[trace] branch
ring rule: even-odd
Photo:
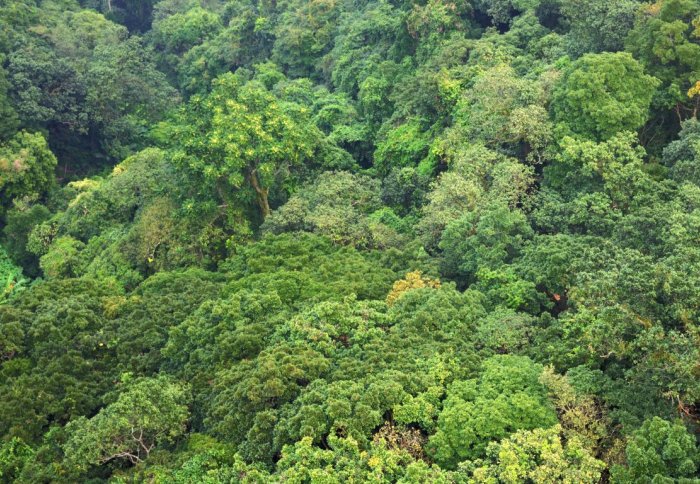
[[[143,428],[140,428],[138,438],[135,434],[135,430],[132,429],[131,435],[133,439],[146,454],[146,458],[148,456],[155,446],[155,443],[151,443],[150,445],[146,445],[143,438]],[[140,450],[139,453],[140,455]]]
[[[137,464],[143,461],[139,456],[128,451],[124,451],[122,452],[116,453],[106,457],[100,459],[100,463],[105,463],[111,460],[118,458],[126,458],[133,464]]]

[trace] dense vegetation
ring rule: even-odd
[[[194,482],[700,483],[700,128],[700,1],[691,0],[286,0],[3,0],[0,11],[0,482]]]

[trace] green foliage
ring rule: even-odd
[[[73,417],[88,414],[96,409],[102,397],[112,386],[114,367],[113,350],[108,346],[109,336],[105,330],[105,303],[119,292],[106,281],[100,282],[63,279],[51,283],[37,284],[17,295],[12,305],[0,305],[1,350],[3,379],[0,388],[2,416],[0,430],[4,435],[21,437],[27,443],[37,442],[50,424],[64,424]]]
[[[334,85],[340,90],[352,95],[356,95],[364,82],[382,61],[390,61],[397,60],[398,52],[392,52],[401,48],[400,44],[397,40],[402,29],[401,16],[395,7],[385,2],[368,3],[360,10],[349,10],[343,13],[339,20],[333,48],[324,58],[324,63],[328,66],[324,70]]]
[[[281,447],[280,443],[294,442],[305,436],[310,437],[318,444],[329,435],[346,435],[366,445],[368,435],[383,423],[383,416],[392,406],[402,400],[405,393],[398,383],[379,379],[373,381],[357,382],[339,380],[329,384],[322,380],[318,380],[310,385],[293,405],[289,405],[282,410],[279,423],[275,429],[276,447]]]
[[[369,452],[363,452],[352,438],[342,438],[334,437],[329,440],[330,449],[324,450],[312,446],[311,438],[304,438],[293,446],[285,447],[279,466],[279,477],[280,481],[305,482],[326,482],[330,483],[353,482],[415,482],[419,483],[430,482],[441,483],[450,482],[449,477],[438,469],[431,469],[423,462],[414,460],[405,452],[397,452],[386,449],[381,443],[373,444]]]
[[[131,382],[127,380],[123,382],[126,387],[115,401],[106,406],[92,418],[81,417],[68,423],[66,430],[68,437],[63,449],[66,456],[67,464],[81,470],[116,459],[124,459],[134,463],[140,462],[148,457],[155,447],[172,441],[184,433],[188,416],[186,388],[163,378],[152,378]]]
[[[577,440],[564,441],[561,436],[559,425],[547,429],[521,430],[498,443],[491,443],[487,450],[487,458],[463,464],[465,471],[472,476],[470,482],[504,482],[509,483],[526,482],[553,483],[557,482],[568,483],[598,483],[605,464],[594,458],[589,451]]]
[[[679,139],[668,144],[663,152],[663,161],[665,165],[670,167],[670,177],[680,183],[687,181],[700,186],[700,173],[698,169],[700,166],[700,123],[695,119],[689,119],[683,123],[682,128],[679,134]]]
[[[671,422],[657,417],[644,422],[641,428],[633,433],[627,445],[626,454],[628,468],[618,466],[613,469],[613,482],[646,482],[671,480],[695,477],[698,464],[696,440],[681,422]]]
[[[168,330],[188,318],[190,311],[219,296],[225,280],[224,276],[199,269],[191,269],[186,271],[170,272],[161,272],[150,277],[142,283],[126,298],[115,298],[109,301],[107,312],[115,318],[109,322],[109,329],[112,333],[112,339],[110,343],[116,352],[120,370],[143,376],[151,375],[167,361],[162,351],[169,340]]]
[[[47,253],[40,258],[40,266],[44,274],[49,278],[68,278],[76,276],[80,272],[79,267],[80,261],[78,254],[84,246],[81,242],[69,236],[65,236],[56,239]]]
[[[75,276],[113,277],[132,289],[152,271],[171,269],[181,264],[208,265],[226,255],[224,246],[226,237],[221,232],[221,225],[230,223],[226,216],[215,209],[208,210],[210,204],[206,199],[187,202],[186,209],[194,213],[190,216],[175,204],[175,199],[189,195],[187,186],[165,193],[162,184],[177,185],[182,175],[175,173],[165,152],[151,147],[128,158],[114,168],[106,179],[90,179],[71,183],[66,191],[71,198],[63,210],[54,215],[52,219],[35,228],[24,245],[31,251],[43,257],[45,274],[71,274]],[[40,209],[32,207],[25,215],[12,211],[8,217],[10,223],[16,219],[18,223]]]
[[[386,134],[386,138],[378,142],[376,151],[374,155],[375,165],[380,173],[386,173],[393,168],[403,168],[417,165],[427,153],[428,147],[428,141],[421,128],[421,123],[417,120],[412,120],[407,123],[399,126],[391,130]]]
[[[274,30],[275,39],[271,57],[293,77],[311,77],[321,57],[329,51],[333,44],[334,29],[340,12],[340,2],[323,0],[305,2],[298,2],[281,14],[278,22]]]
[[[696,435],[700,397],[700,168],[700,9],[696,0],[502,0],[350,1],[322,0],[3,0],[0,5],[0,482],[235,483],[436,482],[696,482],[700,477]]]
[[[427,196],[427,202],[423,209],[423,216],[419,223],[419,229],[422,233],[427,247],[432,248],[438,244],[446,227],[451,223],[463,217],[475,217],[478,212],[478,207],[496,204],[514,208],[524,199],[532,181],[532,170],[513,159],[504,156],[481,145],[452,147],[446,143],[442,148],[451,166],[450,170],[441,174],[433,184],[431,192]]]
[[[525,313],[518,313],[508,308],[497,308],[479,323],[475,336],[475,346],[489,353],[510,354],[516,354],[526,349],[530,345],[533,330],[536,325],[531,316]]]
[[[52,148],[62,160],[66,156],[76,158],[79,164],[95,164],[93,151],[99,151],[97,158],[107,156],[112,160],[122,158],[144,144],[147,126],[161,116],[177,99],[177,95],[165,80],[165,76],[156,69],[148,51],[140,39],[128,36],[126,29],[109,21],[102,15],[90,10],[74,12],[69,10],[30,30],[31,35],[15,48],[8,58],[8,79],[15,108],[23,124],[48,129]]]
[[[55,157],[50,150],[43,136],[38,133],[33,134],[23,131],[18,133],[5,144],[0,145],[0,213],[4,213],[9,207],[13,199],[24,197],[36,197],[43,196],[54,184],[53,172],[57,162]]]
[[[167,58],[171,56],[179,56],[196,46],[215,36],[222,27],[220,17],[214,13],[200,7],[191,9],[184,12],[179,12],[164,18],[155,21],[151,30],[152,40],[160,52]]]
[[[429,451],[437,463],[447,468],[456,468],[461,461],[483,457],[489,442],[506,437],[515,431],[549,427],[556,423],[556,415],[539,380],[542,368],[525,357],[507,356],[496,356],[485,361],[482,373],[478,379],[455,382],[449,388],[438,419],[437,431],[429,440]]]
[[[91,0],[83,0],[81,3],[100,10],[107,15],[112,20],[119,22],[123,24],[133,31],[143,31],[149,28],[153,12],[153,8],[158,0],[112,0],[107,3]]]
[[[474,81],[471,89],[467,90],[456,106],[455,113],[456,121],[464,126],[465,134],[471,139],[477,139],[496,146],[523,142],[528,144],[530,150],[541,151],[546,147],[551,136],[551,127],[544,107],[546,96],[540,84],[518,76],[512,67],[502,64],[482,72]]]
[[[51,213],[44,205],[38,204],[33,204],[29,206],[25,204],[16,204],[16,206],[7,212],[3,234],[3,244],[10,258],[23,268],[27,275],[34,277],[39,274],[38,261],[28,246],[29,242],[30,234],[33,228],[51,217]]]
[[[532,230],[527,223],[526,217],[520,211],[512,211],[505,205],[496,205],[483,208],[481,213],[475,212],[464,216],[448,224],[442,236],[439,247],[443,250],[446,266],[443,270],[448,274],[459,274],[462,279],[468,280],[474,278],[479,270],[484,268],[494,269],[511,262],[518,256],[519,252],[525,243],[532,235]]]
[[[525,10],[537,7],[539,1],[535,0],[477,0],[476,4],[479,9],[488,14],[494,24],[507,24],[518,14]]]
[[[334,243],[353,246],[359,248],[382,248],[396,245],[402,240],[392,227],[382,223],[382,219],[377,212],[381,205],[379,198],[379,185],[376,180],[366,176],[356,175],[346,172],[324,172],[310,185],[303,188],[270,216],[262,227],[263,232],[279,233],[297,231],[307,231],[326,236]],[[400,226],[400,220],[394,223]]]
[[[10,86],[4,69],[0,66],[0,141],[5,141],[11,137],[15,132],[19,124],[17,114],[8,96],[8,91]]]
[[[665,107],[675,106],[679,117],[685,117],[686,113],[681,113],[681,105],[689,103],[688,91],[700,77],[700,37],[693,24],[700,13],[700,7],[693,0],[674,0],[650,4],[644,8],[627,40],[627,47],[643,64],[648,71],[663,82],[658,98],[659,104]]]
[[[554,94],[553,109],[555,120],[577,135],[596,140],[607,140],[619,131],[638,130],[648,119],[651,101],[659,81],[644,73],[643,67],[628,53],[603,53],[601,54],[587,54],[572,63],[565,70]]]
[[[257,244],[252,244],[242,249],[238,254],[222,264],[222,269],[230,274],[235,281],[232,287],[251,289],[255,287],[265,288],[278,285],[275,276],[290,276],[289,282],[279,285],[284,300],[288,302],[302,302],[306,300],[319,300],[332,299],[354,294],[361,299],[384,299],[397,275],[396,271],[402,269],[393,267],[393,261],[389,258],[384,259],[379,252],[360,252],[351,248],[341,249],[336,247],[326,238],[310,234],[287,233],[277,236],[266,236]],[[306,278],[304,272],[310,276],[311,282]]]
[[[567,35],[567,48],[577,57],[583,53],[615,52],[624,50],[626,37],[634,25],[639,4],[631,0],[608,2],[604,0],[562,0],[560,4],[560,11],[569,28]]]
[[[14,293],[16,293],[23,289],[27,280],[23,277],[21,268],[14,265],[9,258],[4,248],[0,244],[0,287],[3,291],[0,291],[0,304],[6,303]]]
[[[30,459],[34,453],[33,449],[24,443],[21,439],[15,438],[5,442],[0,445],[0,479],[4,482],[12,482],[17,478],[26,461]]]
[[[322,139],[321,133],[310,122],[307,108],[279,100],[258,82],[243,83],[239,75],[228,74],[217,79],[212,94],[205,99],[196,97],[191,100],[188,112],[183,120],[187,125],[178,127],[178,134],[184,142],[185,153],[179,163],[201,177],[205,182],[218,189],[224,198],[227,191],[245,188],[252,191],[263,219],[270,214],[270,190],[279,190],[314,153]]]
[[[310,382],[323,376],[329,370],[330,360],[304,342],[280,344],[262,352],[252,361],[243,361],[218,375],[217,382],[211,402],[210,419],[209,425],[215,433],[224,439],[243,442],[242,452],[251,460],[268,461],[272,456],[271,430],[276,420],[273,410],[295,399],[303,388]],[[236,412],[231,412],[230,408],[237,408]]]

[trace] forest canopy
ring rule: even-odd
[[[700,483],[700,2],[694,0],[73,0],[5,0],[0,3],[0,483],[346,483]]]

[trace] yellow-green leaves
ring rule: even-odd
[[[189,126],[181,128],[190,133],[183,138],[189,168],[201,175],[210,183],[216,184],[219,180],[225,180],[230,186],[227,190],[251,192],[257,203],[263,219],[270,213],[269,197],[271,189],[280,189],[288,178],[293,177],[295,169],[305,162],[310,162],[323,137],[322,133],[311,122],[308,111],[299,105],[278,100],[263,84],[255,81],[244,83],[239,76],[228,73],[215,80],[213,90],[204,103],[192,102],[182,121]],[[220,191],[220,196],[227,197],[226,191]]]

